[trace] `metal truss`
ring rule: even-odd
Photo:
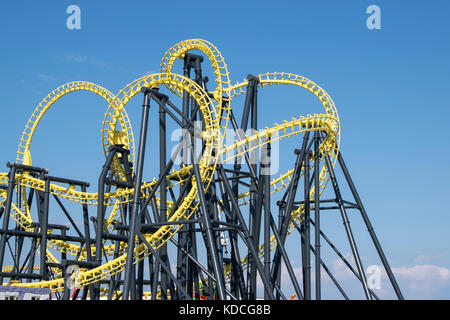
[[[330,96],[312,80],[289,73],[269,73],[257,76],[249,75],[243,82],[231,85],[225,60],[217,49],[207,41],[194,39],[181,42],[170,49],[162,59],[161,72],[137,79],[114,96],[105,89],[89,82],[73,82],[57,88],[42,101],[28,122],[20,140],[16,163],[8,163],[9,173],[0,173],[0,218],[2,222],[0,246],[0,282],[13,286],[50,288],[57,299],[173,299],[180,300],[203,299],[213,300],[296,299],[322,299],[322,273],[325,272],[346,300],[347,294],[323,259],[322,250],[327,244],[361,284],[363,297],[370,300],[380,298],[369,287],[354,234],[349,221],[348,210],[359,211],[395,293],[399,299],[403,297],[340,151],[340,131],[338,113]],[[98,179],[97,193],[87,192],[88,182],[50,176],[49,171],[32,165],[30,148],[33,135],[41,118],[52,105],[66,94],[80,90],[90,91],[103,97],[109,103],[101,131],[106,160]],[[273,85],[289,85],[305,89],[314,94],[322,103],[326,113],[303,116],[258,131],[258,91]],[[340,214],[353,261],[349,261],[324,232],[320,216],[329,209]],[[293,169],[279,176],[271,175],[272,144],[292,135],[299,147],[283,160],[293,162]],[[135,153],[133,132],[124,106],[137,95],[143,98],[138,148]],[[182,129],[183,134],[173,153],[168,155],[168,122]],[[207,58],[214,70],[216,88],[208,90],[208,79],[201,71]],[[144,181],[144,165],[155,161],[159,167],[159,175],[151,181]],[[240,124],[233,114],[232,99],[245,94]],[[149,119],[158,116],[158,136],[149,135]],[[183,75],[174,73],[172,69],[179,58],[183,61]],[[293,256],[301,258],[301,278],[295,271]],[[353,199],[345,201],[340,190],[343,185],[349,189]],[[159,154],[147,154],[148,143],[159,146]],[[235,134],[234,144],[224,144],[227,131]],[[323,196],[325,189],[333,193],[335,198],[327,199]],[[287,243],[288,238],[297,244],[295,252]],[[344,178],[338,182],[336,169],[341,169]],[[288,280],[282,280],[283,272]]]

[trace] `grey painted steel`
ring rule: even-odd
[[[103,242],[104,235],[103,233],[105,209],[104,201],[105,187],[105,182],[107,178],[108,172],[110,171],[113,160],[117,152],[121,152],[126,155],[128,151],[119,146],[113,145],[108,148],[108,155],[98,180],[98,194],[97,217],[95,220],[96,237],[95,242],[96,253],[95,254],[95,264],[100,265],[102,260]],[[91,299],[96,300],[100,299],[100,283],[96,283],[92,286]],[[83,298],[87,294],[86,289],[83,293]]]
[[[48,226],[49,202],[50,179],[49,181],[48,177],[45,181],[44,200],[43,210],[42,212],[40,224],[41,241],[40,242],[41,251],[40,256],[40,272],[42,280],[48,280],[47,268],[46,261],[47,256],[46,254],[47,246],[47,242],[48,232],[47,234]]]
[[[204,192],[200,173],[198,164],[194,162],[193,167],[194,173],[197,186],[197,190],[200,202],[200,208],[203,220],[207,241],[206,245],[209,252],[209,255],[217,281],[216,283],[218,296],[221,301],[226,299],[225,293],[225,289],[223,275],[224,269],[219,263],[219,258],[217,253],[217,249],[212,230],[209,214],[206,208]],[[193,159],[194,157],[193,148],[191,148],[191,155]]]
[[[232,202],[232,206],[234,213],[239,221],[240,225],[243,229],[244,236],[244,240],[249,247],[253,256],[257,258],[257,251],[250,237],[250,235],[245,223],[245,221],[241,214],[239,206],[235,197],[233,197],[233,193],[230,186],[222,166],[219,164],[218,169],[223,180],[223,184],[226,190],[229,195]],[[267,290],[271,287],[270,281],[266,276],[264,269],[259,259],[255,259],[258,271],[262,280],[269,299],[273,300],[274,298],[272,293]]]
[[[310,216],[310,185],[309,181],[310,177],[310,163],[311,151],[305,152],[304,165],[304,197],[305,201],[304,208],[304,217],[305,239],[305,246],[306,250],[304,252],[304,264],[303,268],[304,272],[304,277],[303,279],[305,300],[311,300],[311,273],[310,250],[309,251],[310,243],[310,224],[309,220]]]
[[[128,300],[131,286],[131,269],[133,265],[133,256],[137,221],[140,201],[139,201],[141,192],[140,188],[141,188],[143,169],[145,153],[147,132],[148,120],[150,106],[150,102],[152,93],[148,88],[143,87],[144,99],[141,122],[140,137],[137,157],[136,167],[134,189],[132,204],[132,210],[130,216],[130,222],[129,239],[127,249],[127,255],[124,279],[123,296],[121,297],[125,300]]]
[[[309,138],[309,132],[306,132],[303,139],[302,146],[301,150],[296,150],[297,157],[294,168],[293,176],[287,191],[288,194],[287,199],[286,209],[284,209],[284,216],[281,211],[279,218],[279,232],[282,246],[284,245],[290,221],[291,221],[291,215],[293,207],[293,204],[297,190],[301,172],[301,170],[304,160],[304,155],[306,152],[307,143]],[[278,286],[279,285],[281,274],[281,268],[280,263],[281,259],[280,250],[277,246],[274,256],[273,264],[272,269],[272,279],[277,279]]]
[[[293,285],[297,295],[299,299],[303,299],[303,295],[300,288],[298,284],[297,278],[294,271],[291,263],[287,253],[281,241],[281,238],[277,231],[275,223],[272,216],[270,216],[270,224],[274,235],[275,235],[277,242],[277,247],[279,247],[280,253],[283,258],[284,261]]]
[[[166,168],[167,149],[166,144],[166,111],[163,107],[168,99],[163,98],[162,103],[159,103],[159,154],[160,152],[159,162],[160,172],[164,172]],[[159,221],[164,223],[167,219],[167,179],[163,177],[159,188],[160,192],[160,204]],[[166,272],[162,271],[161,274],[160,284],[161,290],[160,290],[162,299],[167,300],[167,290],[169,286],[169,281],[168,276]],[[168,262],[167,249],[167,245],[165,244],[161,246],[159,254],[162,263],[170,265]]]
[[[237,239],[237,230],[229,230],[229,235],[231,247],[231,270],[232,275],[230,284],[234,294],[236,296],[240,295],[241,299],[247,299],[247,291],[242,268],[241,261]],[[234,217],[231,211],[231,208],[228,200],[229,196],[225,189],[222,179],[220,182],[220,187],[223,203],[219,202],[219,204],[224,212],[225,213],[227,222],[237,224],[237,218]],[[216,173],[219,177],[220,174],[217,171]]]
[[[318,229],[319,232],[321,237],[326,241],[333,250],[344,263],[360,282],[362,281],[358,273],[352,266],[344,256],[335,246],[328,237],[324,234],[322,230],[319,229],[316,225],[314,221],[311,221],[311,223],[314,227]],[[374,290],[369,289],[370,294],[377,300],[379,300],[378,296],[372,291]]]
[[[314,135],[314,194],[314,206],[315,220],[317,227],[315,231],[315,286],[316,300],[321,300],[321,267],[320,269],[321,264],[320,251],[321,247],[320,242],[320,191],[319,193],[320,183],[319,179],[320,177],[320,170],[319,166],[320,156],[319,151],[320,141],[320,137],[318,132],[316,131]]]
[[[108,299],[143,299],[145,285],[151,290],[151,299],[198,299],[201,294],[210,299],[257,299],[257,274],[261,277],[265,299],[287,299],[285,293],[289,285],[281,282],[281,266],[285,264],[290,283],[299,299],[312,299],[311,252],[315,255],[315,299],[322,299],[321,272],[325,271],[345,299],[349,298],[321,258],[321,237],[325,240],[362,284],[366,298],[380,299],[368,287],[346,210],[359,209],[398,298],[403,297],[341,155],[338,160],[356,203],[345,201],[341,196],[335,172],[327,155],[320,159],[319,148],[324,138],[317,131],[311,140],[309,131],[304,133],[301,149],[296,151],[297,155],[291,180],[278,202],[279,209],[277,224],[271,212],[271,142],[262,145],[259,160],[254,141],[248,146],[242,146],[238,152],[243,154],[235,158],[233,169],[218,164],[211,183],[205,189],[194,153],[194,144],[200,132],[194,125],[195,121],[200,120],[204,131],[205,122],[197,101],[183,90],[182,107],[178,107],[156,88],[142,88],[144,95],[136,168],[132,168],[128,158],[130,152],[119,145],[110,146],[98,183],[98,205],[96,218],[91,217],[96,232],[95,239],[90,238],[89,214],[87,204],[82,205],[82,227],[78,227],[69,211],[58,197],[53,196],[76,235],[67,233],[65,228],[49,223],[49,210],[50,180],[80,186],[83,193],[90,184],[80,181],[48,176],[48,170],[36,167],[7,163],[11,173],[8,185],[0,185],[8,194],[0,215],[3,220],[3,227],[0,231],[0,270],[3,266],[7,245],[13,259],[13,272],[0,272],[0,279],[32,281],[54,278],[53,268],[60,268],[65,276],[65,268],[72,264],[85,268],[94,268],[111,259],[116,259],[126,251],[127,257],[124,271],[75,292],[72,299],[87,299],[90,291],[90,299],[100,299],[100,286],[108,288]],[[26,172],[45,181],[45,191],[30,189],[28,207],[35,198],[39,220],[31,225],[33,231],[10,225],[9,219],[16,184],[14,172]],[[146,200],[140,197],[145,156],[149,112],[151,99],[159,105],[159,174],[157,182],[146,190]],[[357,265],[356,271],[321,230],[321,210],[340,210],[349,243]],[[242,140],[247,129],[258,130],[258,79],[250,73],[239,127],[231,109],[227,114],[238,141]],[[115,221],[114,229],[105,228],[105,195],[113,189],[134,189],[131,204],[123,196],[119,205],[120,220]],[[177,209],[192,187],[194,177],[197,188],[198,207],[189,220],[168,222],[168,202]],[[61,263],[46,261],[45,248],[48,240],[61,240],[81,243],[75,260],[68,260],[66,251],[61,252]],[[184,76],[192,79],[206,91],[207,78],[202,76],[202,56],[186,53],[184,57]],[[298,241],[303,275],[300,283],[291,262],[294,256],[287,251],[286,239],[292,222],[300,234]],[[173,238],[155,251],[144,237],[165,225],[177,227],[183,224],[177,235],[178,241]],[[337,199],[320,199],[320,162],[324,158]],[[167,131],[172,120],[184,133],[167,163]],[[192,170],[178,183],[177,176],[167,180],[179,153],[183,167],[192,164]],[[139,242],[147,247],[149,256],[135,264],[133,256],[136,236]],[[126,174],[123,182],[111,169],[114,158],[118,159]],[[176,251],[176,274],[172,273],[168,251],[170,244]],[[40,255],[40,273],[32,273],[39,242],[44,254]],[[290,215],[304,205],[304,216],[300,226]],[[113,257],[107,256],[103,248],[105,240],[115,244]],[[249,192],[245,208],[238,201],[243,192]],[[24,260],[25,238],[31,239],[31,246]],[[55,293],[55,298],[70,299],[70,293],[67,287],[62,296]],[[271,254],[271,235],[276,239],[276,250]],[[18,188],[15,200],[20,206],[22,194]],[[228,109],[228,99],[224,96],[222,113]],[[264,258],[260,260],[258,249],[262,241]],[[83,249],[87,260],[78,261]],[[310,225],[315,226],[313,245]],[[248,255],[244,263],[240,251]],[[313,200],[309,195],[313,187],[315,191]],[[201,141],[201,150],[205,149],[205,140]],[[222,243],[223,237],[228,237],[228,244]],[[206,246],[206,255],[198,252]],[[304,184],[299,184],[303,170]],[[303,201],[295,201],[302,193]],[[314,205],[314,221],[310,216]],[[95,244],[95,253],[91,251],[91,244]],[[226,269],[228,278],[223,277]],[[175,188],[168,187],[174,182]],[[309,166],[314,159],[314,167]],[[212,92],[207,94],[214,99]]]
[[[250,209],[249,222],[250,234],[256,248],[259,246],[261,216],[262,204],[262,184],[261,182],[257,188],[257,181],[261,180],[251,179],[250,192]],[[257,84],[259,80],[252,75],[248,75],[249,85],[248,92],[252,90],[251,105],[251,136],[257,129]],[[256,267],[251,256],[250,250],[248,253],[248,259],[249,263],[248,270],[249,285],[248,287],[249,291],[248,298],[252,300],[256,299],[256,279],[257,272]],[[251,172],[257,173],[257,154],[256,149],[250,150],[250,160]],[[250,146],[252,148],[256,146],[256,141],[253,141]]]
[[[178,248],[180,248],[187,257],[194,263],[210,278],[214,281],[217,282],[217,280],[212,274],[208,272],[208,269],[203,266],[200,262],[191,255],[183,248],[181,247],[179,243],[178,243],[172,238],[171,237],[170,241],[175,244]],[[225,287],[225,291],[226,293],[231,299],[236,300],[237,300],[235,296],[228,290]]]
[[[263,150],[263,154],[265,157],[262,166],[266,171],[264,177],[264,267],[267,278],[270,278],[270,230],[270,224],[272,217],[270,207],[271,203],[270,198],[271,198],[270,191],[270,166],[271,148],[271,144],[272,143],[268,142],[265,149],[265,153]],[[265,293],[265,299],[269,299],[266,291]]]
[[[327,274],[333,282],[337,288],[346,300],[349,300],[349,298],[341,286],[328,268],[322,260],[323,259],[319,259],[319,262]],[[304,232],[302,231],[300,226],[294,221],[293,220],[294,225],[301,236],[302,241],[304,238]],[[317,256],[317,252],[311,244],[310,248],[313,253],[316,257]]]
[[[182,286],[178,280],[172,273],[170,269],[170,266],[166,265],[164,262],[155,251],[145,238],[140,232],[137,232],[137,234],[140,239],[151,253],[153,257],[154,257],[158,260],[159,264],[164,270],[167,275],[176,283],[177,283],[177,287],[183,295],[185,295],[189,298],[191,298],[184,288]]]
[[[9,221],[12,201],[13,194],[16,181],[15,177],[16,171],[16,167],[12,166],[10,169],[9,176],[7,194],[6,202],[5,206],[2,228],[3,230],[7,230],[9,225]],[[0,249],[0,272],[2,271],[6,245],[7,240],[7,236],[6,232],[1,234]],[[0,277],[0,283],[3,283],[3,276],[1,272]]]
[[[404,298],[399,287],[391,268],[389,264],[382,248],[376,235],[373,227],[368,216],[355,186],[348,170],[342,156],[340,151],[338,157],[338,161],[346,179],[355,200],[365,223],[368,231],[374,244],[388,276],[396,294],[399,300],[403,300]]]
[[[346,231],[349,242],[353,255],[361,281],[365,295],[368,300],[371,300],[371,295],[370,295],[368,286],[361,260],[354,238],[343,202],[342,198],[332,164],[330,159],[328,155],[326,155],[325,158],[328,171],[330,175],[330,179],[332,183],[336,196],[336,201],[339,207],[344,226]]]

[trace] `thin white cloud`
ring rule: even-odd
[[[39,73],[36,75],[38,79],[45,81],[55,81],[56,79],[55,77],[47,74],[41,73]]]
[[[65,58],[67,61],[79,63],[86,63],[94,65],[102,68],[109,69],[111,68],[111,66],[105,62],[91,57],[76,54],[68,53],[66,55],[65,53]]]
[[[416,266],[409,267],[393,268],[393,272],[397,275],[403,277],[416,280],[414,281],[450,281],[450,270],[446,268],[433,265],[414,265]]]
[[[87,56],[83,56],[74,54],[66,54],[65,57],[66,60],[74,62],[85,62],[89,59],[88,58]]]
[[[438,264],[443,258],[447,258],[449,255],[449,251],[443,251],[445,252],[441,252],[430,254],[421,254],[419,255],[415,258],[413,263],[416,265],[433,264]]]
[[[392,267],[392,271],[405,298],[406,299],[450,299],[450,271],[448,268],[430,264],[414,264],[413,266],[407,267]],[[350,293],[355,285],[355,276],[345,265],[340,259],[335,259],[332,265],[333,274],[345,289],[347,284],[351,288]],[[396,299],[396,296],[388,277],[383,267],[380,264],[381,276],[381,285],[380,289],[373,289],[378,296],[383,299]],[[346,254],[345,256],[352,266],[356,266],[350,254]],[[414,261],[424,260],[425,257],[418,256]],[[351,286],[350,282],[354,283]]]
[[[406,299],[450,299],[450,270],[447,268],[434,265],[415,265],[410,267],[393,268],[393,272]],[[383,272],[383,278],[384,282],[387,282],[387,275]],[[381,294],[385,294],[384,286],[383,285]]]
[[[418,299],[422,300],[433,299],[450,299],[450,269],[441,266],[430,264],[418,264],[411,266],[393,267],[392,270],[405,299]],[[356,278],[341,259],[337,258],[328,264],[331,272],[336,279],[350,298],[364,299],[361,283]],[[381,284],[380,289],[372,289],[381,299],[397,299],[397,298],[384,268],[380,265]],[[342,298],[338,293],[330,279],[322,268],[321,274],[324,296],[328,296],[327,291],[333,292],[330,298]],[[290,278],[284,265],[282,268],[282,287],[290,286]],[[294,265],[294,271],[300,284],[302,280],[302,272],[297,261],[293,263]],[[344,255],[347,260],[353,267],[356,271],[354,260],[351,254],[348,253]],[[311,277],[313,288],[315,282],[314,269],[312,264]],[[419,256],[413,261],[419,261],[425,257]],[[365,265],[366,269],[369,266]]]

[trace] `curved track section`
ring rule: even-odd
[[[119,100],[119,108],[121,108],[133,98],[136,94],[140,92],[142,87],[153,88],[163,84],[169,84],[180,90],[186,90],[197,102],[205,120],[206,127],[205,131],[211,133],[203,136],[206,146],[199,164],[202,183],[206,189],[211,180],[217,158],[217,152],[213,152],[216,147],[217,140],[220,135],[217,118],[211,102],[206,92],[199,87],[196,83],[189,79],[179,75],[153,74],[136,80],[121,90],[117,96]],[[126,262],[126,254],[123,255],[96,268],[79,273],[79,285],[84,286],[107,278],[117,273],[122,271]],[[177,221],[183,218],[189,218],[186,214],[194,212],[199,203],[198,202],[191,207],[198,191],[194,182],[191,189],[180,205],[171,214],[168,221]],[[171,238],[178,230],[173,230],[172,226],[166,226],[161,228],[156,232],[147,236],[147,241],[156,250]],[[59,280],[36,282],[27,284],[20,284],[21,286],[32,287],[48,287],[55,291],[59,291],[63,290],[64,284],[64,279],[57,279]],[[141,244],[135,248],[134,255],[135,262],[141,260],[151,253]],[[127,191],[132,194],[132,189]]]
[[[72,92],[81,91],[86,91],[94,93],[106,100],[109,106],[114,103],[114,95],[106,89],[93,83],[85,81],[75,81],[62,85],[54,90],[44,98],[32,114],[27,123],[21,137],[17,153],[16,162],[27,165],[32,165],[30,148],[32,139],[40,121],[52,105],[64,96]],[[103,142],[104,148],[108,148],[110,144],[118,143],[122,143],[127,149],[131,150],[132,158],[134,155],[134,140],[131,125],[125,110],[118,110],[116,107],[115,117],[108,117],[109,113],[106,114],[104,122],[110,124],[111,130],[106,133]],[[117,130],[118,126],[121,129]]]
[[[261,147],[266,143],[307,132],[319,131],[327,133],[327,137],[320,147],[321,161],[326,154],[335,162],[339,151],[340,131],[339,119],[336,108],[330,96],[314,82],[304,77],[290,73],[266,73],[258,76],[259,87],[278,85],[290,85],[308,90],[320,100],[325,110],[325,114],[301,116],[260,131],[251,136],[246,136],[230,145],[222,145],[230,116],[230,103],[233,98],[246,92],[247,80],[231,86],[225,60],[215,46],[205,40],[194,39],[181,42],[170,48],[164,56],[161,65],[161,73],[142,77],[132,82],[114,96],[108,90],[89,82],[79,81],[71,82],[52,91],[37,107],[29,120],[21,137],[16,162],[31,165],[31,141],[39,122],[45,113],[55,102],[68,93],[82,90],[92,92],[104,98],[108,103],[102,129],[102,144],[105,155],[110,144],[122,144],[131,151],[130,156],[134,161],[134,140],[130,122],[125,110],[126,104],[141,91],[142,87],[155,88],[163,85],[180,97],[186,92],[197,102],[205,123],[203,138],[205,145],[199,165],[204,191],[212,181],[218,158],[222,157],[225,161],[229,161]],[[183,76],[173,73],[173,67],[176,60],[185,58],[187,53],[192,50],[198,50],[205,54],[210,61],[216,77],[216,89],[209,95],[199,84]],[[83,269],[79,276],[79,283],[81,287],[106,279],[124,270],[126,253],[91,270]],[[168,202],[168,222],[174,222],[189,219],[199,205],[197,184],[193,182],[188,194],[178,206],[174,207],[172,202]],[[130,202],[134,190],[129,188],[119,188],[114,192],[105,194],[105,205],[113,207],[113,211],[104,223],[107,228],[113,225],[118,216],[118,204]],[[98,193],[82,192],[52,184],[49,192],[68,200],[90,205],[97,205]],[[181,229],[182,224],[175,224],[171,226],[163,226],[153,233],[146,235],[146,240],[156,251]],[[32,220],[26,205],[21,208],[13,204],[11,211],[12,218],[25,229],[30,228]],[[180,184],[184,184],[193,166],[185,166],[167,175],[168,189]],[[43,181],[24,173],[15,177],[20,187],[43,191],[45,186]],[[75,255],[80,253],[80,247],[63,241],[50,241],[49,246],[56,250]],[[63,291],[64,283],[63,279],[14,285],[33,287],[48,287],[55,291]],[[289,186],[293,169],[271,181],[272,194]],[[137,263],[151,253],[142,243],[134,249],[134,262]],[[157,182],[156,178],[150,182],[144,182],[141,191],[144,200]],[[320,188],[318,192],[322,192],[328,180],[327,170],[324,165],[320,174]],[[303,214],[303,205],[291,214],[296,221],[301,221]],[[113,167],[119,179],[124,180],[124,175],[117,163]],[[248,192],[239,194],[240,205],[247,204]],[[104,248],[106,255],[112,255],[116,247],[112,245]],[[8,175],[0,172],[0,183],[8,184]],[[272,249],[276,247],[276,241],[273,236],[270,243]],[[6,190],[0,190],[0,197],[6,199]],[[258,253],[262,258],[264,246],[260,246]],[[242,264],[245,269],[247,256],[243,258]],[[83,248],[80,260],[84,260],[85,252]],[[310,195],[311,199],[316,191],[312,189]],[[291,222],[289,234],[294,228]]]

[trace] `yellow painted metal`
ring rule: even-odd
[[[204,136],[205,148],[200,161],[199,166],[203,186],[207,188],[212,178],[218,156],[214,150],[217,140],[220,140],[221,135],[218,124],[219,124],[216,114],[216,110],[206,92],[191,80],[182,76],[174,74],[153,74],[138,79],[133,82],[120,91],[116,98],[119,102],[119,108],[123,108],[125,104],[139,92],[143,87],[153,88],[163,84],[171,85],[178,89],[187,91],[196,101],[205,121],[205,131],[212,133]],[[81,287],[109,277],[123,270],[126,259],[126,253],[118,258],[108,262],[101,266],[94,269],[81,272],[79,276]],[[191,189],[180,205],[174,209],[168,221],[177,221],[183,218],[188,218],[195,210],[199,203],[194,201],[197,195],[195,179]],[[181,224],[175,231],[171,226],[164,226],[154,233],[146,236],[148,242],[156,249],[157,249],[172,237],[180,228],[181,228]],[[48,287],[55,291],[59,291],[63,289],[64,282],[62,278],[55,280],[21,284],[21,286],[34,287]],[[150,253],[148,251],[142,243],[141,245],[137,246],[134,252],[134,256],[135,262],[140,261]],[[133,192],[128,189],[127,192]]]
[[[218,157],[225,162],[261,147],[266,143],[282,139],[308,131],[325,131],[328,137],[320,147],[321,161],[325,154],[330,156],[334,166],[339,150],[340,128],[337,110],[330,96],[314,82],[304,77],[290,73],[268,73],[259,75],[259,87],[278,85],[288,85],[300,87],[313,93],[321,101],[326,113],[301,116],[260,131],[230,145],[224,145],[225,133],[228,126],[230,103],[233,98],[244,93],[248,84],[246,80],[231,86],[226,63],[218,49],[209,42],[199,39],[192,39],[181,42],[170,48],[164,56],[161,65],[161,73],[142,77],[132,82],[114,96],[107,90],[95,84],[83,81],[71,82],[52,91],[39,105],[33,113],[26,126],[21,138],[16,162],[31,165],[31,140],[38,124],[47,110],[58,100],[67,93],[83,90],[93,92],[104,98],[108,103],[102,128],[102,144],[105,155],[110,144],[121,143],[131,150],[130,161],[134,160],[134,139],[130,123],[124,107],[143,87],[157,87],[163,84],[171,91],[181,97],[185,90],[197,101],[206,123],[206,128],[203,136],[206,146],[200,165],[202,183],[205,189],[209,187]],[[183,59],[189,50],[200,50],[208,57],[214,70],[216,87],[213,93],[214,99],[210,99],[207,93],[194,82],[180,75],[172,73],[173,66],[177,59]],[[81,270],[79,285],[84,286],[109,277],[123,270],[126,258],[126,248],[123,244],[119,251],[124,253],[119,257],[91,270]],[[198,206],[196,185],[194,182],[189,194],[176,209],[169,200],[168,217],[169,221],[176,221],[189,218]],[[105,219],[105,226],[110,229],[118,220],[117,210],[120,203],[129,201],[134,189],[119,189],[105,195],[105,205],[113,207],[109,217]],[[90,205],[97,205],[98,193],[81,192],[55,184],[51,184],[50,192],[62,198]],[[153,234],[147,235],[147,240],[156,250],[178,232],[182,225],[164,226]],[[21,226],[28,230],[32,221],[29,209],[23,200],[22,207],[12,206],[11,216]],[[26,199],[25,187],[44,191],[44,182],[23,173],[16,176],[17,183],[23,190],[23,198]],[[168,189],[185,182],[192,166],[185,166],[179,170],[173,170],[167,177]],[[290,170],[271,181],[272,193],[278,192],[288,186],[294,170]],[[61,291],[63,287],[63,278],[53,280],[12,285],[35,287],[48,287],[55,291]],[[75,255],[80,252],[78,245],[52,240],[49,244],[49,248]],[[134,263],[138,262],[149,254],[144,245],[137,245],[134,254]],[[143,183],[142,190],[142,198],[148,196],[157,180],[155,177],[152,181]],[[325,188],[328,178],[326,166],[322,166],[320,174],[320,193]],[[295,221],[301,221],[304,207],[300,207],[291,213]],[[238,196],[240,205],[247,205],[249,193],[243,193]],[[112,255],[115,249],[115,245],[105,246],[105,254]],[[117,162],[113,168],[120,179],[124,177]],[[0,183],[8,183],[7,173],[0,173]],[[6,191],[0,189],[0,206],[6,198]],[[80,261],[85,258],[85,248],[81,248]],[[273,236],[271,242],[271,249],[276,248],[276,242]],[[57,261],[48,250],[47,255],[50,260]],[[263,245],[259,249],[259,256],[263,256]],[[247,263],[247,256],[242,261],[244,268]],[[314,187],[309,196],[314,196]],[[292,222],[288,233],[293,230]]]
[[[28,165],[32,165],[30,149],[32,138],[40,121],[51,106],[57,101],[67,94],[72,92],[81,91],[87,91],[92,92],[106,100],[110,106],[115,104],[114,95],[106,89],[93,83],[85,81],[75,81],[63,85],[54,90],[44,98],[32,114],[27,123],[21,137],[17,154],[16,162]],[[108,138],[103,140],[103,144],[106,152],[108,147],[119,134],[114,135],[116,126],[121,126],[120,134],[121,140],[126,148],[130,149],[132,156],[134,156],[134,140],[131,125],[127,115],[124,109],[116,111],[117,116],[113,118],[105,117],[104,123],[108,122],[112,128],[114,124],[114,131],[109,132]]]

